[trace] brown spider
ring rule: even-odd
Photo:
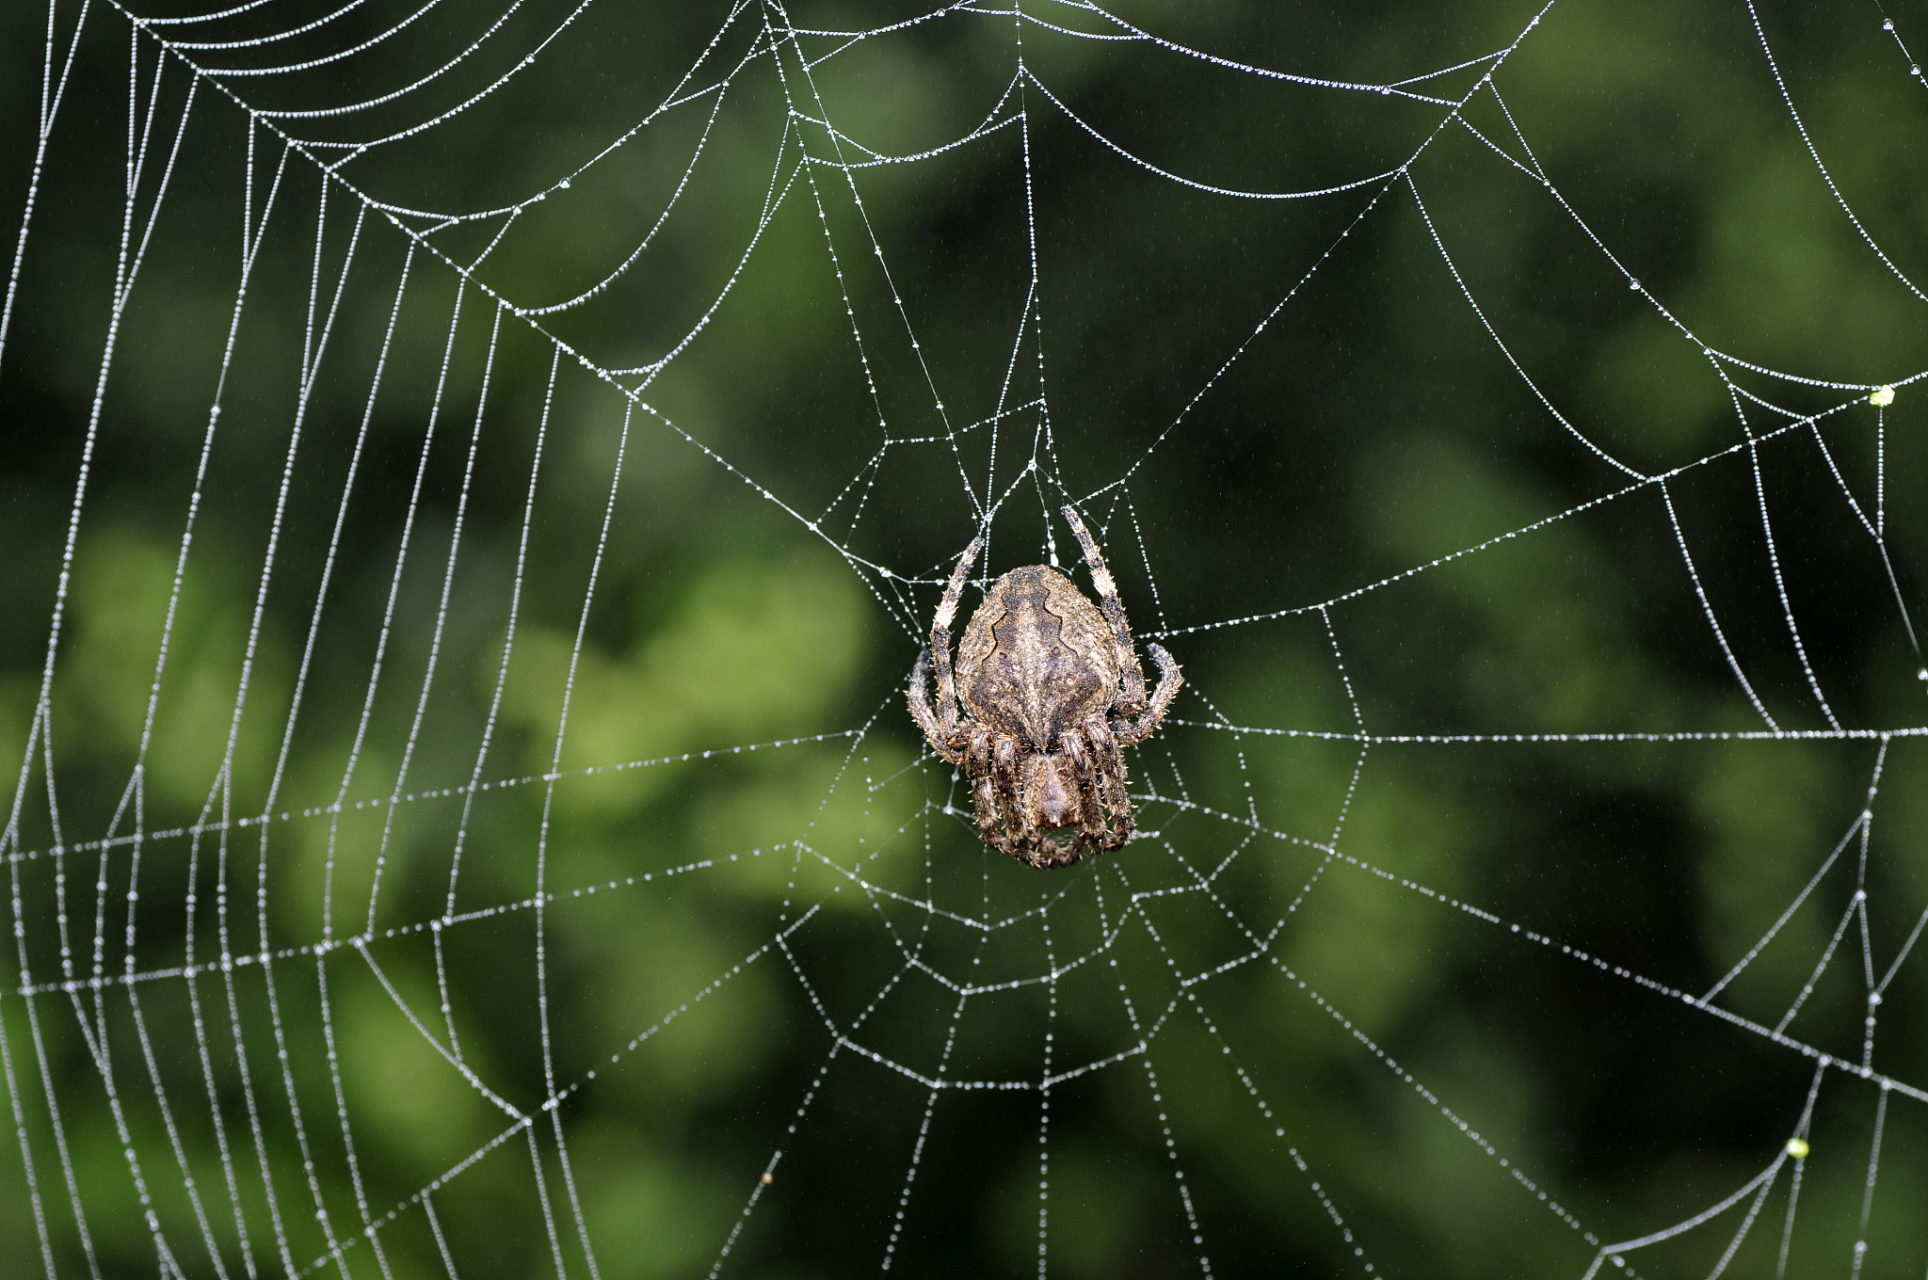
[[[984,843],[1037,868],[1068,866],[1091,852],[1117,849],[1134,831],[1121,747],[1136,745],[1153,734],[1182,683],[1180,668],[1165,648],[1148,645],[1161,677],[1150,699],[1117,591],[1095,542],[1072,506],[1061,509],[1080,543],[1101,603],[1095,607],[1061,571],[1041,565],[1015,568],[994,582],[964,631],[953,676],[949,632],[970,567],[983,546],[981,535],[966,548],[950,579],[932,625],[929,650],[919,654],[908,691],[910,711],[939,757],[964,769],[972,782],[979,830]],[[939,698],[934,713],[926,691],[933,659]]]

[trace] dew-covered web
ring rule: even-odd
[[[0,335],[0,385],[52,364],[77,405],[9,423],[64,470],[65,505],[28,511],[12,565],[41,652],[5,721],[19,765],[4,836],[15,947],[0,1016],[20,1266],[67,1275],[773,1274],[784,1265],[943,1272],[979,1232],[1044,1274],[1101,1274],[1080,1189],[1200,1275],[1256,1267],[1251,1223],[1279,1222],[1331,1274],[1419,1273],[1451,1241],[1457,1272],[1530,1256],[1559,1274],[1921,1274],[1918,1210],[1928,1078],[1916,1026],[1886,1034],[1928,917],[1904,842],[1882,837],[1927,680],[1889,500],[1919,485],[1913,449],[1890,437],[1920,370],[1835,375],[1696,332],[1704,301],[1645,286],[1610,229],[1635,217],[1537,156],[1535,43],[1583,41],[1600,5],[1525,9],[1465,58],[1418,46],[1379,55],[1398,74],[1359,83],[1188,44],[1172,8],[1037,0],[953,4],[882,19],[776,0],[685,7],[619,24],[643,71],[619,85],[596,57],[613,4],[253,1],[194,15],[108,0],[55,0],[45,14],[37,88],[10,99],[33,122]],[[1345,581],[1271,575],[1229,516],[1181,553],[1160,538],[1176,466],[1226,444],[1200,422],[1355,274],[1367,239],[1408,249],[1386,291],[1446,289],[1472,358],[1499,364],[1532,409],[1515,424],[1583,495],[1559,505],[1491,504]],[[1073,569],[1062,504],[1084,511],[1119,576],[1134,626],[1187,664],[1188,686],[1159,736],[1132,754],[1135,842],[1068,872],[1030,872],[977,845],[968,786],[916,739],[901,692],[957,554],[982,531],[985,574],[1038,558]],[[1782,894],[1694,987],[1576,880],[1558,920],[1524,913],[1456,864],[1428,772],[1441,764],[1489,779],[1481,805],[1528,806],[1516,773],[1723,771],[1778,751],[1795,783],[1820,751],[1852,761],[1853,795]],[[1416,975],[1448,944],[1542,976],[1544,996],[1665,1030],[1650,1077],[1707,1106],[1702,1060],[1737,1061],[1777,1084],[1750,1167],[1623,1151],[1622,1182],[1571,1176],[1600,1132],[1555,1141],[1478,1086],[1483,1065],[1394,1044],[1355,967]],[[1059,387],[1074,351],[1174,320],[1063,307],[1046,148],[1185,218],[1318,215],[1333,232],[1175,352],[1177,395],[1123,403],[1105,428]],[[1720,693],[1478,723],[1402,704],[1398,635],[1437,592],[1464,593],[1558,634],[1485,659],[1496,680],[1591,640],[1558,601],[1598,585],[1564,561],[1576,526],[1656,554]],[[1485,296],[1480,220],[1557,209],[1571,278],[1630,294],[1721,402],[1724,435],[1658,467],[1596,427],[1595,394],[1535,370],[1542,334]],[[1776,154],[1830,201],[1814,236],[1846,238],[1867,294],[1928,300],[1810,124],[1795,51],[1750,4],[1707,6],[1739,74],[1778,103]],[[1269,112],[1399,112],[1333,165],[1251,147],[1195,155],[1093,88],[1202,76],[1235,139]],[[966,172],[1010,215],[972,335],[949,325],[907,206]],[[609,1184],[617,1111],[704,1092],[746,1043],[780,1060],[656,1143],[665,1177]],[[802,331],[821,383],[747,421],[717,389]],[[880,89],[891,67],[968,59],[973,98],[924,119]],[[1860,55],[1919,93],[1906,22],[1853,6],[1825,20],[1866,37]],[[1319,1062],[1385,1111],[1383,1143],[1308,1102],[1292,1066]],[[1892,696],[1843,699],[1836,642],[1894,634]],[[533,88],[644,103],[607,134],[570,132]],[[1093,1115],[1122,1117],[1153,1181],[1109,1187]],[[1241,608],[1189,614],[1197,553],[1242,575]],[[1869,567],[1850,583],[1820,582],[1807,543],[1823,525]],[[1369,487],[1394,511],[1456,483],[1445,463]],[[486,178],[437,163],[444,136],[499,131]],[[1444,1182],[1480,1188],[1481,1217],[1416,1224]],[[1239,656],[1321,693],[1270,700],[1237,674]],[[1734,485],[1748,519],[1740,530],[1707,523]],[[1853,1034],[1812,1011],[1851,992]],[[864,405],[865,422],[813,420],[829,402]],[[1448,181],[1494,203],[1443,208]],[[1451,369],[1406,374],[1453,396]],[[1017,1188],[985,1212],[979,1182]],[[1605,845],[1657,838],[1628,822]],[[755,555],[716,549],[751,528]]]

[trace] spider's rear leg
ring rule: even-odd
[[[1144,710],[1133,720],[1120,720],[1116,726],[1121,745],[1130,746],[1143,742],[1155,732],[1175,696],[1183,684],[1182,670],[1174,658],[1160,645],[1151,642],[1148,647],[1160,673],[1159,682]]]
[[[939,698],[937,712],[946,725],[956,725],[958,702],[952,665],[950,626],[955,617],[963,589],[970,569],[983,545],[983,538],[980,534],[968,546],[955,567],[934,617],[930,638],[930,649],[935,667]]]
[[[1137,716],[1146,704],[1146,684],[1142,667],[1134,649],[1127,620],[1118,596],[1116,585],[1094,539],[1073,507],[1067,504],[1061,511],[1079,542],[1099,598],[1100,609],[1113,634],[1121,676],[1121,684],[1117,706],[1127,716]]]
[[[943,759],[954,766],[963,764],[965,759],[964,745],[965,735],[958,723],[954,707],[948,709],[947,722],[933,712],[928,699],[928,684],[930,668],[930,651],[923,651],[918,655],[907,692],[909,707],[914,719],[925,734],[933,750]]]

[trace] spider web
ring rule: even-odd
[[[1008,1268],[1074,1276],[1300,1265],[1315,1273],[1919,1274],[1925,1072],[1920,1051],[1919,680],[1908,557],[1910,346],[1866,350],[1874,371],[1800,363],[1835,303],[1760,308],[1645,282],[1623,242],[1642,203],[1550,158],[1564,109],[1557,50],[1618,47],[1600,5],[1486,13],[1351,80],[1223,51],[1208,20],[1050,0],[850,16],[772,0],[624,15],[605,3],[373,6],[257,0],[202,14],[57,0],[33,35],[38,91],[12,104],[24,187],[0,334],[23,475],[59,474],[58,509],[18,487],[7,726],[18,772],[4,835],[15,940],[0,1025],[13,1143],[11,1265],[64,1275],[631,1275]],[[1189,684],[1159,737],[1131,754],[1139,838],[1068,873],[1030,873],[976,845],[966,786],[915,741],[901,690],[955,556],[983,530],[982,572],[1077,558],[1051,513],[1068,500],[1092,520],[1138,630],[1186,663]],[[1273,396],[1349,339],[1318,324],[1361,287],[1447,298],[1458,345],[1396,386],[1346,385],[1356,415],[1452,418],[1473,369],[1502,369],[1515,401],[1460,436],[1540,458],[1560,488],[1510,488],[1435,437],[1370,464],[1382,556],[1323,552],[1319,475],[1226,476],[1270,464],[1261,433],[1329,462]],[[1904,318],[1924,296],[1880,175],[1829,167],[1847,106],[1815,126],[1781,21],[1744,3],[1700,14],[1728,62],[1687,67],[1768,96],[1780,133],[1762,149],[1817,196],[1804,233],[1852,259],[1857,305]],[[1720,931],[1646,910],[1615,870],[1674,838],[1652,814],[1601,807],[1600,791],[1662,791],[1690,774]],[[1505,1055],[1576,1025],[1649,1056],[1567,1085],[1650,1117],[1638,1142],[1513,1087],[1538,1078]],[[1187,237],[1268,246],[1194,325],[1133,301]],[[1447,1033],[1420,1018],[1440,964],[1469,986],[1526,982],[1546,1026]],[[1608,392],[1549,381],[1562,323],[1632,302],[1624,360]],[[1531,209],[1562,234],[1539,313],[1491,301],[1510,271],[1481,230]],[[1722,425],[1628,433],[1600,403],[1685,352],[1666,391]],[[1923,88],[1900,28],[1871,8],[1826,23],[1883,81]],[[1630,618],[1655,602],[1692,672],[1635,663]],[[1466,677],[1487,699],[1442,697],[1443,657],[1496,618]],[[1107,387],[1078,353],[1109,343],[1156,377]],[[1230,494],[1319,516],[1263,541]],[[1160,113],[1203,115],[1223,145],[1182,147]],[[1725,1151],[1699,1150],[1700,1119],[1739,1108]],[[1110,233],[1092,281],[1052,267]],[[916,220],[964,187],[970,227]],[[1292,124],[1316,119],[1347,144],[1322,154]],[[1091,212],[1100,198],[1135,210],[1136,236]],[[1881,127],[1919,136],[1910,98]],[[1219,483],[1225,510],[1185,508]]]

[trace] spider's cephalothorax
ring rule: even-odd
[[[1153,734],[1183,681],[1178,665],[1159,644],[1148,645],[1161,677],[1150,698],[1114,583],[1092,536],[1069,505],[1062,512],[1079,540],[1101,602],[1095,607],[1059,570],[1039,565],[1013,569],[995,582],[963,632],[952,671],[950,628],[971,566],[983,544],[973,540],[956,566],[934,618],[929,650],[919,655],[909,688],[910,711],[940,757],[964,769],[972,784],[980,834],[987,844],[1037,868],[1066,866],[1095,851],[1117,849],[1134,830],[1121,748],[1138,744]],[[934,711],[926,688],[934,664],[938,696]]]

